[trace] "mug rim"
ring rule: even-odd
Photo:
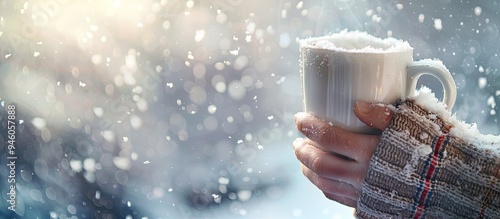
[[[394,54],[412,52],[413,48],[409,44],[408,42],[390,37],[386,38],[379,38],[369,34],[365,32],[357,31],[350,31],[345,30],[334,34],[310,38],[299,40],[299,45],[300,49],[307,48],[307,49],[322,50],[330,52],[346,53],[355,54],[375,54],[379,55],[384,54]],[[360,47],[360,46],[352,48],[344,48],[347,46],[335,45],[332,41],[332,39],[338,39],[347,40],[352,43],[364,43],[368,46]],[[316,42],[321,42],[325,45],[317,46],[312,44]],[[379,44],[378,48],[373,47],[367,44]]]

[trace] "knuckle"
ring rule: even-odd
[[[319,189],[322,191],[328,191],[328,180],[318,175],[313,171],[309,169],[305,168],[302,168],[302,171],[307,178]]]
[[[337,134],[333,126],[328,125],[322,127],[318,130],[317,135],[318,135],[316,139],[317,139],[319,143],[323,145],[327,145],[332,144],[333,141],[337,138]]]
[[[363,149],[361,155],[362,159],[360,160],[358,160],[358,162],[367,164],[370,162],[371,158],[375,151],[380,141],[380,137],[378,136],[370,136],[368,145],[366,147],[364,151]]]
[[[315,186],[320,190],[324,192],[331,192],[329,188],[332,187],[328,184],[331,182],[325,178],[320,177],[316,177],[316,181],[314,183]]]
[[[320,156],[312,156],[310,159],[309,164],[308,164],[311,170],[317,174],[319,175],[323,175],[325,170],[322,157]]]

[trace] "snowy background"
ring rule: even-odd
[[[437,58],[442,60],[452,73],[458,87],[458,99],[453,111],[460,120],[478,124],[478,129],[485,133],[500,134],[496,102],[500,99],[500,44],[499,40],[500,6],[496,1],[470,1],[432,0],[422,1],[314,0],[308,1],[286,0],[120,0],[87,1],[51,0],[12,1],[4,0],[0,2],[0,188],[2,199],[8,200],[7,133],[7,106],[15,103],[18,126],[16,130],[16,160],[17,213],[9,211],[7,202],[0,202],[0,217],[36,218],[352,218],[353,210],[328,200],[303,177],[291,147],[291,142],[298,136],[293,123],[293,114],[302,108],[301,102],[298,48],[297,39],[326,34],[344,29],[361,30],[380,37],[390,36],[408,41],[415,48],[414,59]],[[434,79],[423,77],[422,84],[431,87],[439,97],[441,86]]]

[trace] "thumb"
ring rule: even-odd
[[[393,114],[393,110],[386,105],[369,103],[361,101],[357,101],[354,107],[354,111],[357,117],[363,122],[369,126],[378,129],[383,130],[387,128],[390,124]]]

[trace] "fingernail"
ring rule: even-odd
[[[292,149],[295,151],[296,155],[298,151],[297,150],[304,145],[304,140],[305,142],[304,138],[298,138],[294,140],[292,144]]]
[[[303,112],[299,112],[295,114],[294,117],[294,122],[297,124],[299,120],[301,120],[305,118],[305,116],[306,118],[308,114]]]
[[[293,143],[294,149],[296,146],[300,146],[302,143],[303,141],[304,143],[304,138],[297,138],[293,141],[292,145]]]
[[[373,111],[374,107],[374,104],[361,101],[356,101],[355,107],[356,107],[359,112],[363,114],[367,114]]]

